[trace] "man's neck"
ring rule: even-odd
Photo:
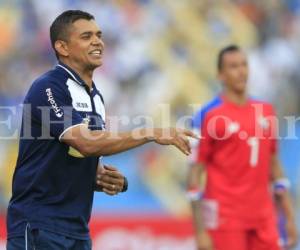
[[[77,73],[80,77],[87,85],[90,89],[92,88],[92,84],[93,70],[89,69],[84,69],[77,64],[68,60],[61,59],[60,61],[68,66]]]
[[[237,92],[226,90],[223,91],[224,95],[227,100],[237,105],[242,105],[246,104],[248,99],[248,96],[245,90],[245,92]]]

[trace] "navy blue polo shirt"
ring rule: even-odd
[[[38,78],[31,86],[24,100],[23,117],[18,158],[13,178],[12,197],[8,206],[7,221],[8,238],[23,236],[28,222],[31,228],[38,228],[78,239],[89,239],[88,223],[91,214],[96,173],[99,157],[83,157],[79,152],[60,141],[62,134],[73,126],[80,126],[88,123],[90,130],[102,130],[105,126],[105,114],[102,96],[93,83],[91,90],[73,70],[60,62],[55,68]]]

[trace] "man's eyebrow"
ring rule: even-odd
[[[91,35],[95,32],[90,31],[86,31],[82,33],[81,32],[80,36],[87,35]],[[99,29],[96,33],[97,35],[101,35],[102,33],[101,29],[100,31]]]

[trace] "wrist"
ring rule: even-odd
[[[292,214],[286,214],[284,215],[286,220],[286,221],[293,222],[295,221],[295,216]]]
[[[284,178],[279,178],[273,182],[273,191],[275,195],[283,196],[284,194],[288,193],[289,189],[290,191],[291,184],[288,178],[286,178],[282,177]]]
[[[122,192],[126,192],[128,189],[128,181],[126,177],[124,175],[123,179],[124,177],[124,182],[123,187],[121,191]]]
[[[145,139],[149,142],[155,142],[157,139],[157,130],[159,129],[155,128],[146,128],[144,129]]]
[[[94,185],[94,191],[99,192],[103,192],[103,187],[99,185],[95,182]]]
[[[207,234],[207,230],[204,228],[198,228],[197,231],[197,235],[200,235]]]
[[[203,190],[197,187],[193,188],[189,188],[186,192],[186,196],[188,200],[192,202],[195,201],[199,201],[203,198],[203,194],[204,194]]]

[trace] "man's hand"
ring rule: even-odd
[[[189,137],[197,139],[199,139],[199,137],[189,130],[172,128],[168,128],[164,129],[155,129],[154,132],[154,136],[153,140],[157,143],[161,145],[173,145],[176,147],[185,154],[188,155],[191,153],[191,148],[189,140]]]
[[[287,245],[288,249],[291,249],[296,246],[296,245],[298,241],[298,237],[297,228],[294,221],[295,220],[287,219],[285,227],[287,235]]]
[[[196,240],[197,248],[197,250],[213,250],[213,244],[211,239],[209,235],[206,231],[201,231],[203,232],[198,233]]]
[[[102,191],[109,195],[115,195],[122,191],[124,186],[125,181],[124,177],[118,170],[118,169],[112,166],[108,166],[104,165],[105,166],[98,165],[96,180],[96,191]]]

